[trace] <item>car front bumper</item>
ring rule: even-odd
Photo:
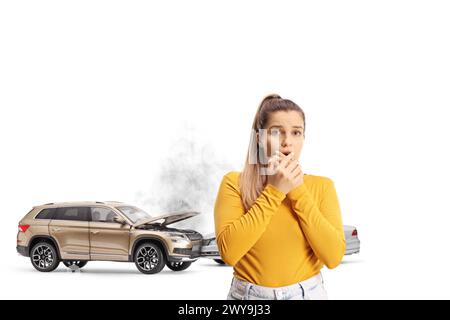
[[[200,257],[201,253],[201,241],[197,241],[199,242],[193,242],[193,244],[191,248],[176,248],[178,247],[173,248],[173,250],[172,254],[168,256],[168,260],[172,262],[187,261],[195,261]]]
[[[201,250],[201,254],[200,254],[202,258],[218,259],[222,259],[221,258],[219,251],[217,250],[217,246],[213,245],[209,245],[207,246],[203,246]]]

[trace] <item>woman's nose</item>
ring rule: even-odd
[[[281,138],[281,146],[285,147],[287,146],[291,146],[292,144],[292,140],[289,136],[283,135]]]

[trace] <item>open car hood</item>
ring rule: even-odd
[[[199,214],[201,212],[191,211],[184,211],[180,212],[177,212],[169,213],[154,217],[137,221],[132,227],[136,227],[147,224],[157,223],[164,226],[177,222],[193,217]]]

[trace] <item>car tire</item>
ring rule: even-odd
[[[166,263],[167,267],[173,271],[180,271],[185,270],[193,263],[191,262],[182,261],[178,262],[170,262],[170,261]]]
[[[33,246],[30,252],[30,259],[32,264],[35,269],[41,272],[50,272],[56,269],[59,265],[60,261],[58,257],[58,254],[54,246],[50,242],[41,241]]]
[[[134,255],[134,259],[137,269],[141,272],[145,274],[155,274],[160,272],[164,268],[165,264],[165,258],[163,253],[159,246],[152,242],[147,242],[140,245],[136,250]]]
[[[219,259],[214,259],[215,262],[222,265],[225,265],[225,262],[223,260]]]
[[[78,267],[78,268],[82,268],[86,265],[88,261],[72,260],[67,260],[62,263],[67,267],[69,268],[74,265]]]

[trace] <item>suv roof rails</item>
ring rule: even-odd
[[[95,203],[104,204],[104,202],[99,201],[95,201]]]
[[[53,205],[55,203],[51,202],[53,203],[47,203],[43,205]]]

